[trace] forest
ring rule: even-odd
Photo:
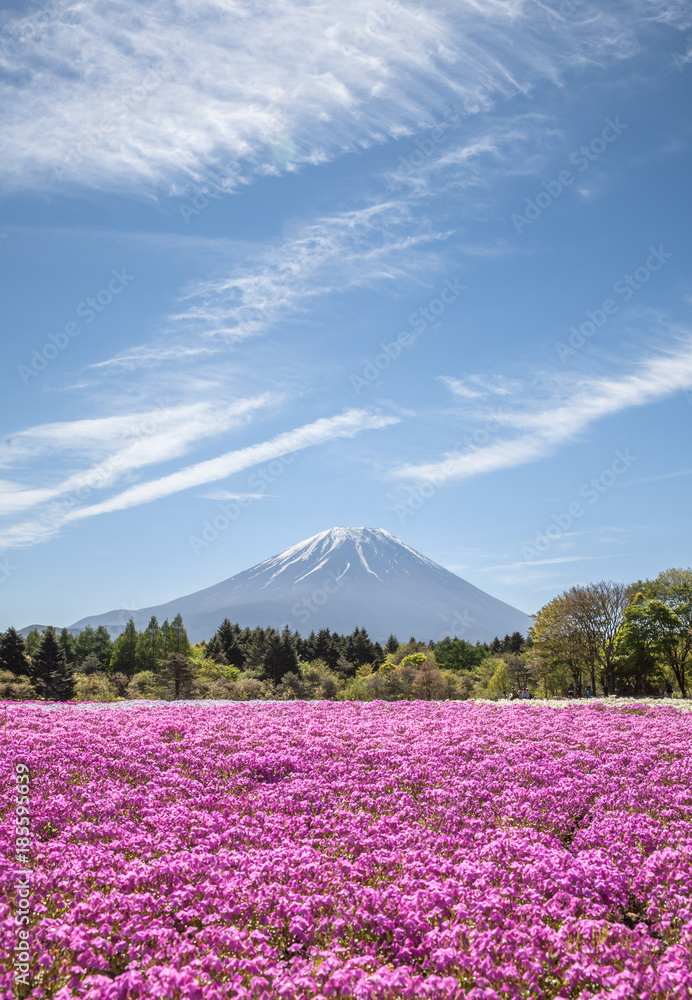
[[[692,569],[669,569],[654,579],[625,584],[605,581],[571,588],[541,607],[526,638],[517,632],[485,643],[471,643],[457,636],[427,643],[412,636],[403,643],[392,633],[384,645],[372,640],[363,627],[343,636],[326,628],[307,636],[285,629],[244,627],[225,619],[210,640],[191,645],[181,615],[160,624],[154,616],[143,631],[138,631],[132,617],[113,641],[105,627],[86,628],[76,635],[50,627],[24,637],[12,626],[0,635],[0,700],[111,701],[126,699],[333,700],[440,700],[584,697],[603,695],[689,697],[692,656]]]

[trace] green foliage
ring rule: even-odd
[[[226,618],[209,641],[191,646],[180,614],[159,626],[154,616],[140,634],[131,618],[114,643],[105,628],[86,627],[75,639],[64,629],[58,638],[54,629],[30,633],[26,641],[12,628],[0,636],[0,690],[9,692],[6,697],[70,698],[76,687],[71,664],[77,674],[76,697],[102,701],[118,697],[258,699],[463,699],[471,696],[498,699],[527,688],[546,697],[565,694],[569,685],[581,696],[589,683],[595,694],[597,679],[605,693],[660,694],[664,682],[672,679],[683,697],[687,695],[692,657],[692,570],[672,569],[632,586],[607,583],[572,588],[542,607],[526,640],[517,632],[486,645],[449,637],[436,644],[418,641],[413,636],[403,645],[391,633],[384,648],[359,626],[348,636],[323,629],[304,637],[288,628],[243,628]]]
[[[196,668],[194,663],[189,657],[177,652],[172,652],[161,664],[161,674],[168,682],[174,700],[191,698],[193,684],[196,674]]]
[[[426,662],[427,656],[425,652],[410,653],[400,661],[400,666],[411,665],[409,666],[419,667]]]
[[[80,675],[77,679],[75,687],[75,700],[79,702],[87,701],[98,702],[113,702],[116,697],[116,691],[104,672],[99,671]]]
[[[685,586],[665,593],[665,600],[660,597],[645,599],[642,593],[637,595],[634,602],[625,611],[624,622],[618,634],[617,649],[626,665],[641,669],[642,665],[652,674],[656,682],[660,683],[662,671],[653,672],[658,664],[668,667],[676,680],[683,697],[687,697],[689,670],[692,663],[692,589]],[[661,593],[663,589],[652,586],[647,591]]]
[[[134,674],[127,686],[127,698],[132,699],[156,699],[165,698],[167,701],[170,697],[170,691],[165,679],[151,671],[141,671]]]
[[[64,652],[59,642],[54,628],[50,625],[44,631],[32,661],[31,676],[32,683],[38,695],[46,700],[61,701],[68,701],[73,697],[75,681],[71,665],[67,663]]]
[[[95,630],[90,626],[85,627],[74,640],[74,646],[73,659],[76,664],[80,664],[89,655],[97,656],[103,669],[107,669],[110,663],[113,644],[107,629],[102,625]]]
[[[473,689],[473,698],[497,700],[509,697],[512,687],[506,661],[502,658],[497,656],[491,656],[485,658],[479,666],[478,677]]]
[[[26,701],[36,698],[36,692],[28,675],[20,675],[8,670],[0,669],[0,700]]]
[[[13,627],[9,627],[5,633],[0,634],[0,669],[19,677],[29,676],[31,668],[31,663],[26,650],[26,646],[23,636]]]
[[[133,618],[129,618],[124,630],[114,643],[110,657],[110,673],[119,672],[132,679],[138,670],[137,646],[139,637]]]
[[[384,648],[385,653],[392,654],[396,652],[398,648],[399,644],[397,637],[392,633],[390,634]]]
[[[75,664],[75,640],[67,628],[63,628],[59,634],[58,641],[64,653],[66,661],[70,664]]]
[[[435,662],[441,670],[453,670],[459,672],[468,672],[474,670],[486,656],[486,650],[479,644],[474,645],[462,639],[446,637],[436,644],[434,651]]]

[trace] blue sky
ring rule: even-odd
[[[158,604],[220,581],[312,534],[335,525],[382,527],[491,594],[531,613],[572,584],[602,579],[632,580],[690,563],[689,490],[691,481],[692,339],[689,233],[692,65],[692,9],[679,0],[629,0],[602,5],[584,0],[500,0],[412,3],[197,0],[130,2],[50,0],[44,4],[10,3],[2,13],[0,56],[4,153],[0,167],[0,269],[4,290],[0,520],[0,626],[72,622],[87,614]]]

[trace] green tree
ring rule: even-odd
[[[401,662],[400,666],[406,666],[421,667],[428,659],[424,652],[418,652],[416,653],[412,653],[406,656]]]
[[[462,639],[446,637],[435,645],[434,654],[435,662],[440,669],[453,670],[459,672],[470,672],[481,663],[487,654],[482,646],[472,644]]]
[[[384,647],[385,652],[389,654],[397,653],[396,652],[398,648],[399,644],[397,637],[391,632]]]
[[[95,652],[95,632],[92,626],[88,625],[80,631],[75,640],[74,645],[74,659],[77,664],[81,663],[87,656]]]
[[[692,592],[688,601],[680,601],[672,606],[658,598],[636,600],[625,612],[625,620],[618,636],[618,651],[630,657],[641,657],[647,651],[653,658],[669,667],[675,677],[683,698],[687,697],[689,669],[692,664]]]
[[[71,699],[74,693],[75,680],[71,666],[67,663],[64,652],[60,645],[54,628],[50,626],[44,630],[40,644],[33,658],[31,680],[38,694],[46,700],[67,701]]]
[[[41,635],[38,630],[34,629],[28,633],[25,641],[26,651],[27,655],[32,659],[40,644],[41,640]]]
[[[0,635],[0,669],[7,671],[18,677],[30,675],[31,664],[26,652],[26,646],[23,636],[12,626]]]
[[[136,651],[137,665],[138,671],[147,671],[156,672],[160,661],[163,657],[164,639],[156,616],[152,616],[145,630],[139,634]]]
[[[183,622],[182,616],[179,612],[173,620],[170,626],[170,639],[169,652],[175,652],[187,658],[191,653],[191,646]]]
[[[161,664],[162,675],[171,683],[175,700],[187,699],[191,697],[193,683],[195,676],[195,666],[189,658],[178,652],[172,652]]]
[[[291,644],[289,652],[283,638],[273,629],[268,638],[262,664],[264,674],[267,679],[278,684],[286,673],[295,671],[297,667],[297,657]]]
[[[355,669],[367,663],[373,663],[376,658],[376,652],[373,644],[369,637],[367,630],[363,628],[356,627],[351,635],[347,636],[345,655],[347,660],[353,665]]]
[[[567,594],[562,594],[541,608],[535,619],[535,623],[530,632],[533,642],[530,662],[532,671],[543,683],[545,698],[561,687],[563,694],[569,677],[573,683],[577,694],[581,697],[585,677],[590,677],[594,695],[596,690],[596,660],[591,654],[589,642],[572,613],[572,606]]]
[[[99,625],[94,633],[93,652],[99,659],[104,670],[108,668],[110,661],[113,645],[108,629],[104,625]]]
[[[208,658],[219,664],[224,665],[228,663],[222,644],[217,634],[215,634],[206,646],[205,653],[207,658]]]
[[[28,671],[26,675],[17,675],[9,671],[0,668],[0,700],[9,700],[24,701],[36,698],[36,691],[29,679]]]
[[[67,628],[63,628],[60,633],[58,640],[59,643],[64,652],[66,661],[70,664],[74,664],[76,660],[75,651],[75,640]]]
[[[132,616],[127,623],[124,630],[113,645],[110,662],[110,673],[119,672],[131,678],[137,671],[137,655],[138,633]]]
[[[101,663],[99,659],[94,653],[90,653],[76,668],[76,673],[82,676],[89,676],[95,674],[103,674]]]
[[[264,668],[264,661],[267,649],[269,638],[271,634],[276,634],[274,630],[270,629],[266,630],[258,626],[254,631],[250,642],[245,665],[247,669],[259,674],[263,674]]]

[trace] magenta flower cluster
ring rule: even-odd
[[[404,998],[650,1000],[692,997],[692,716],[669,708],[606,709],[597,704],[553,708],[522,705],[415,703],[333,703],[47,710],[8,704],[5,727],[0,724],[2,883],[0,902],[0,997],[15,996],[10,960],[17,941],[12,777],[18,759],[31,771],[31,867],[30,982],[18,995],[84,1000],[257,998],[263,1000]]]

